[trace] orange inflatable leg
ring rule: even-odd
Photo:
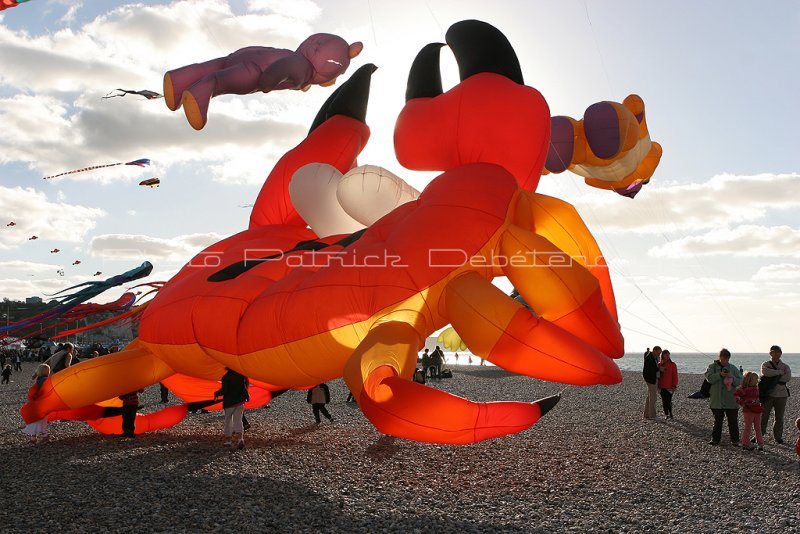
[[[121,352],[83,361],[51,376],[43,385],[36,399],[28,402],[21,408],[21,415],[28,424],[56,411],[74,409],[104,401],[156,383],[173,374],[173,370],[156,357],[149,350],[139,347],[135,341]]]
[[[409,324],[399,322],[383,323],[372,329],[353,354],[345,368],[345,379],[365,415],[381,433],[431,443],[466,444],[522,431],[530,427],[558,401],[558,397],[551,397],[532,403],[508,402],[478,403],[409,381],[416,365],[417,353],[421,345],[420,336]]]
[[[509,371],[545,380],[578,385],[607,384],[620,382],[622,378],[619,370],[610,358],[593,346],[553,323],[536,315],[476,273],[469,273],[450,280],[445,292],[445,304],[447,317],[473,353]],[[528,300],[529,294],[522,294]]]
[[[607,264],[596,241],[573,205],[562,200],[544,195],[534,193],[521,195],[515,219],[516,224],[547,239],[567,254],[576,262],[584,266],[599,282],[603,300],[613,318],[617,320],[617,311],[614,293]]]

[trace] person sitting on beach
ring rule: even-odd
[[[740,386],[734,393],[735,401],[743,408],[744,430],[742,436],[743,449],[752,451],[753,447],[750,443],[750,435],[751,427],[755,428],[755,438],[758,445],[758,450],[763,450],[763,436],[761,430],[761,419],[763,408],[759,398],[758,379],[757,373],[749,371],[745,373]]]
[[[664,412],[666,418],[673,419],[673,405],[672,401],[673,395],[677,388],[678,384],[678,373],[676,364],[670,359],[670,351],[665,349],[661,354],[661,360],[659,363],[659,370],[658,387],[660,390]]]
[[[783,443],[784,414],[789,395],[787,384],[791,379],[791,370],[787,364],[781,361],[782,351],[779,346],[773,345],[769,351],[770,359],[761,365],[761,375],[765,377],[779,377],[775,386],[769,390],[763,402],[764,410],[761,422],[761,428],[762,434],[766,435],[771,411],[774,407],[775,418],[772,430],[775,441],[779,444]]]
[[[721,348],[718,359],[709,365],[705,373],[705,377],[711,385],[710,392],[710,408],[714,416],[714,425],[712,431],[712,439],[708,444],[713,445],[719,445],[721,438],[723,420],[727,418],[730,437],[732,445],[739,445],[738,406],[734,398],[733,392],[727,389],[724,384],[724,379],[729,376],[733,376],[732,386],[736,387],[740,384],[742,377],[736,365],[730,365],[730,353],[727,349]]]
[[[644,362],[642,374],[647,387],[647,393],[644,411],[644,418],[648,420],[652,420],[656,418],[656,410],[655,406],[657,393],[658,371],[658,363],[662,350],[660,346],[654,346],[651,352],[649,348],[645,351],[644,358]]]

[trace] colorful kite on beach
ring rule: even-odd
[[[286,389],[303,389],[342,377],[365,415],[380,433],[430,443],[464,444],[520,432],[530,427],[558,403],[558,395],[531,402],[475,402],[412,381],[420,348],[429,335],[449,325],[476,355],[508,371],[543,380],[576,385],[615,384],[623,378],[613,359],[624,353],[613,288],[606,263],[596,241],[572,205],[536,192],[551,146],[551,119],[545,99],[535,88],[525,85],[515,52],[503,34],[486,23],[472,20],[454,24],[445,36],[459,66],[460,84],[443,92],[439,67],[440,43],[425,45],[411,65],[404,106],[395,125],[394,144],[397,160],[408,169],[440,172],[420,194],[382,167],[356,163],[371,134],[365,120],[373,64],[362,66],[326,100],[305,138],[276,163],[254,203],[248,228],[204,249],[163,286],[141,314],[139,337],[120,352],[70,367],[43,383],[39,396],[22,406],[22,417],[29,423],[46,416],[97,419],[101,403],[160,381],[179,391],[186,402],[210,402],[210,390],[228,368],[240,372],[270,396]],[[629,157],[638,166],[647,155],[628,150],[622,141],[617,152],[602,153],[610,164]],[[519,296],[508,296],[491,283],[496,276],[506,276]],[[164,418],[178,421],[183,411]]]
[[[169,109],[174,111],[183,106],[187,120],[194,129],[199,130],[206,125],[209,103],[212,97],[227,94],[243,95],[258,91],[267,92],[283,89],[307,89],[312,85],[328,86],[333,84],[338,76],[344,73],[353,58],[361,52],[363,45],[360,41],[349,45],[339,36],[323,33],[310,36],[299,45],[296,51],[259,46],[251,46],[240,49],[226,56],[172,70],[164,75],[164,98]]]
[[[142,96],[149,100],[158,99],[164,96],[153,91],[145,90],[135,90],[115,89],[120,93],[116,94],[109,93],[101,98],[105,99],[117,97],[123,97],[128,94],[132,94]]]
[[[150,164],[150,159],[139,159],[125,163],[121,162],[117,163],[108,164],[92,166],[74,170],[61,173],[54,175],[43,177],[43,179],[51,179],[66,175],[79,173],[92,170],[123,165],[144,167]]]

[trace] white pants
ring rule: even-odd
[[[224,408],[224,433],[226,437],[231,437],[232,433],[236,433],[243,434],[243,424],[242,420],[244,408],[244,403],[238,405],[226,408]]]

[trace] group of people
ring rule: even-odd
[[[644,360],[643,375],[647,388],[647,394],[644,412],[644,418],[650,420],[656,419],[656,395],[660,392],[665,418],[674,419],[672,398],[678,386],[678,373],[676,364],[671,359],[671,354],[669,350],[663,350],[658,346],[654,346],[651,352],[650,347],[645,351]]]
[[[429,354],[429,349],[425,348],[423,353],[420,357],[418,362],[421,366],[424,377],[437,378],[442,378],[442,370],[445,360],[444,354],[440,347],[436,346],[433,352]]]
[[[774,344],[769,351],[770,358],[761,365],[760,374],[752,371],[746,372],[730,363],[731,353],[726,348],[721,349],[717,358],[706,368],[704,386],[709,391],[706,396],[710,398],[710,408],[714,417],[710,445],[719,445],[722,437],[723,424],[726,419],[731,443],[737,446],[740,442],[738,414],[741,407],[743,415],[744,429],[741,436],[743,448],[763,450],[764,437],[767,433],[770,417],[774,412],[774,422],[771,429],[775,443],[783,444],[784,422],[787,402],[790,395],[788,383],[791,379],[791,368],[781,360],[782,351],[780,346]],[[660,390],[665,418],[673,418],[672,398],[678,386],[677,365],[671,360],[669,351],[655,345],[651,351],[648,347],[644,355],[643,375],[647,388],[644,412],[644,419],[652,420],[656,418],[656,395]],[[795,448],[800,456],[800,437]],[[794,423],[800,431],[800,418]],[[698,398],[696,393],[690,398]]]

